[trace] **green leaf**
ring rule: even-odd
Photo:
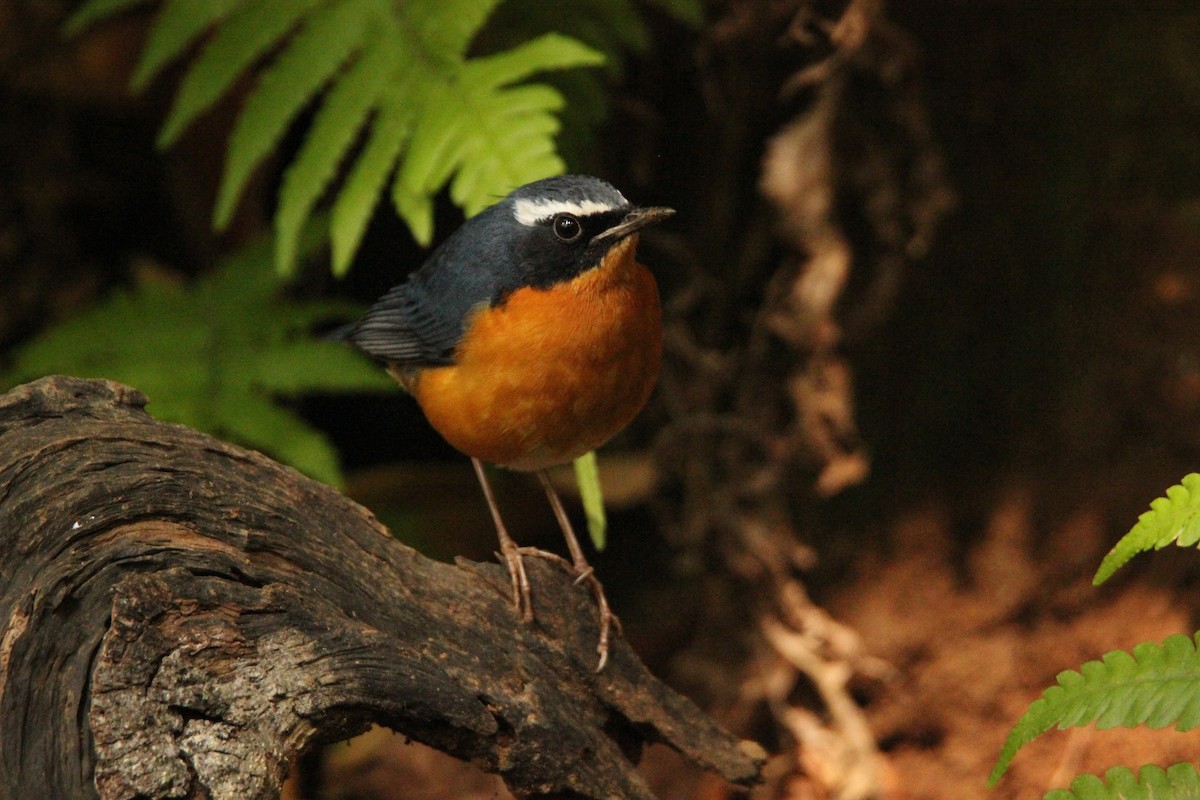
[[[528,182],[561,173],[565,167],[553,149],[552,135],[515,137],[488,135],[488,131],[504,131],[541,116],[552,118],[551,113],[561,107],[563,100],[560,94],[548,85],[523,85],[480,97],[469,97],[464,101],[471,106],[476,118],[488,122],[463,130],[463,152],[470,155],[455,165],[459,171],[451,188],[452,195],[469,216],[490,205],[513,189]]]
[[[73,36],[78,34],[98,20],[115,15],[123,11],[146,4],[151,0],[89,0],[73,13],[64,24],[64,31],[66,35]]]
[[[327,81],[360,47],[376,4],[373,0],[344,0],[321,9],[309,19],[280,56],[264,71],[238,119],[232,134],[214,216],[214,226],[221,230],[227,225],[239,196],[254,169],[278,143],[289,124]]]
[[[616,74],[621,73],[621,65],[628,53],[643,52],[651,46],[650,30],[637,5],[629,0],[578,0],[572,5],[572,14],[564,15],[559,0],[507,0],[497,10],[477,39],[486,53],[508,49],[547,33],[554,32],[579,41],[601,52]]]
[[[475,110],[467,107],[467,98],[457,94],[455,85],[443,83],[430,86],[416,117],[417,124],[408,145],[401,167],[396,176],[396,187],[405,194],[431,196],[458,165],[466,149],[466,129],[483,121],[466,113]],[[394,196],[399,208],[400,201]]]
[[[467,214],[474,214],[523,183],[565,171],[555,145],[564,99],[552,86],[522,83],[534,74],[601,64],[606,55],[597,48],[548,28],[481,55],[467,56],[468,48],[500,0],[164,0],[134,79],[141,86],[212,28],[213,32],[186,73],[158,140],[161,146],[173,142],[194,119],[227,94],[258,61],[265,64],[234,125],[213,217],[216,228],[227,225],[253,172],[278,145],[288,127],[317,98],[312,124],[294,161],[286,170],[276,211],[277,268],[285,274],[293,269],[297,233],[325,196],[334,198],[330,224],[334,272],[343,275],[353,258],[381,192],[390,183],[392,202],[419,242],[427,245],[433,238],[433,196],[446,189]],[[582,30],[595,23],[606,41],[643,42],[645,26],[628,0],[588,0]],[[547,26],[558,27],[563,18],[560,6],[542,6]],[[101,5],[88,5],[91,20],[105,13]]]
[[[412,234],[417,243],[423,246],[428,246],[432,243],[434,225],[433,216],[433,204],[429,193],[420,191],[408,191],[398,183],[393,187],[392,198],[397,212],[409,227]]]
[[[131,86],[136,90],[143,89],[161,69],[176,58],[208,29],[228,16],[246,0],[167,0],[157,14],[131,81]]]
[[[288,399],[313,391],[393,391],[394,383],[369,360],[338,344],[317,340],[310,331],[314,322],[362,311],[340,303],[295,301],[286,295],[272,268],[272,243],[266,239],[232,256],[216,269],[192,283],[145,282],[131,289],[114,292],[104,303],[67,320],[16,351],[12,369],[0,378],[7,387],[53,372],[112,379],[140,388],[152,400],[148,410],[159,419],[181,423],[264,451],[312,476],[335,485],[341,483],[336,453],[324,436],[288,407]],[[323,241],[323,218],[308,226],[300,240],[300,254],[311,252]]]
[[[397,5],[406,25],[429,58],[441,60],[446,64],[460,61],[473,37],[501,0],[410,0]]]
[[[1200,774],[1194,764],[1184,762],[1172,765],[1165,770],[1153,765],[1143,766],[1136,775],[1127,767],[1115,767],[1106,772],[1103,780],[1093,775],[1082,775],[1073,780],[1069,791],[1060,789],[1051,791],[1044,796],[1044,800],[1200,800]]]
[[[605,548],[607,523],[602,491],[597,463],[596,454],[592,451],[574,460],[574,469],[586,517],[589,535],[596,550],[601,551]]]
[[[1144,643],[1137,645],[1132,652],[1112,651],[1099,660],[1086,662],[1078,671],[1064,671],[1057,676],[1057,685],[1049,688],[1029,708],[1010,733],[989,779],[989,785],[995,785],[1006,770],[1019,749],[1055,725],[1060,729],[1091,724],[1103,729],[1119,726],[1130,727],[1144,724],[1154,729],[1174,725],[1178,731],[1189,730],[1200,725],[1200,657],[1197,653],[1196,638],[1179,635],[1168,637],[1162,644]]]
[[[334,274],[340,277],[347,273],[359,245],[388,174],[407,138],[412,118],[411,108],[404,103],[394,102],[382,109],[370,131],[367,144],[337,197],[331,216],[331,235]],[[417,239],[427,245],[432,236],[432,215],[430,214],[425,239]]]
[[[342,392],[387,391],[395,388],[395,384],[383,370],[375,369],[370,372],[363,372],[363,356],[341,342],[312,341],[308,339],[291,339],[276,346],[265,349],[254,362],[253,384],[280,395],[291,396],[311,392]]]
[[[189,68],[158,138],[159,147],[169,146],[195,118],[212,106],[220,96],[228,92],[236,79],[299,23],[309,11],[324,0],[257,0],[246,4],[226,20]]]
[[[492,53],[511,48],[549,32],[554,32],[577,40],[604,54],[604,70],[559,72],[546,80],[569,100],[557,115],[564,129],[555,139],[556,152],[577,170],[589,163],[597,141],[596,131],[608,115],[608,103],[615,83],[625,73],[625,65],[631,54],[644,52],[652,46],[652,34],[645,18],[645,5],[625,0],[579,0],[571,5],[571,14],[563,14],[559,0],[506,0],[495,12],[472,45],[476,53]]]
[[[223,416],[220,434],[269,453],[281,461],[296,466],[310,477],[338,488],[343,485],[337,452],[324,434],[304,424],[296,414],[279,406],[269,399],[250,391],[228,392],[224,403],[238,413]]]
[[[1193,473],[1184,477],[1180,483],[1167,489],[1166,496],[1153,500],[1148,511],[1143,513],[1130,531],[1122,537],[1104,558],[1093,580],[1096,586],[1105,581],[1136,554],[1153,549],[1161,549],[1173,543],[1179,546],[1195,546],[1200,539],[1200,474]]]
[[[296,239],[317,201],[334,177],[337,169],[380,98],[398,63],[397,50],[388,44],[397,34],[395,27],[386,24],[386,16],[372,36],[384,46],[367,46],[361,58],[332,87],[316,115],[306,140],[297,157],[285,173],[275,224],[277,238],[276,267],[285,274],[294,267]]]
[[[702,27],[705,21],[704,6],[697,0],[645,0],[647,4],[655,6],[669,15],[695,29]]]
[[[476,90],[498,88],[524,79],[535,73],[563,68],[600,65],[604,63],[604,54],[574,39],[555,33],[548,33],[507,51],[490,56],[472,59],[464,66],[462,82],[474,86]]]

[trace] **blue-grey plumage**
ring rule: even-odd
[[[371,356],[400,369],[453,364],[454,351],[464,333],[464,325],[476,307],[500,305],[510,293],[524,287],[547,288],[599,264],[604,254],[617,240],[597,237],[618,226],[633,209],[623,195],[608,183],[592,176],[573,175],[549,178],[525,185],[463,224],[406,280],[379,299],[359,322],[336,331],[333,336],[346,339]],[[566,213],[580,225],[577,241],[565,243],[553,220]]]

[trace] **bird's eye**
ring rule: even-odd
[[[553,229],[555,234],[559,240],[568,243],[578,240],[582,234],[582,227],[579,221],[575,216],[566,213],[554,216],[552,223]]]

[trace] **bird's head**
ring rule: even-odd
[[[492,210],[489,227],[501,229],[493,232],[508,238],[510,257],[519,266],[527,286],[546,287],[571,278],[602,264],[618,245],[626,243],[618,252],[632,254],[632,238],[645,227],[670,217],[675,211],[662,207],[635,207],[615,188],[603,180],[586,175],[566,175],[533,182],[514,191]]]

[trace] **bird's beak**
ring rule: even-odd
[[[675,210],[667,207],[636,208],[629,212],[620,223],[596,235],[591,241],[591,245],[616,242],[648,226],[664,220],[675,214]]]

